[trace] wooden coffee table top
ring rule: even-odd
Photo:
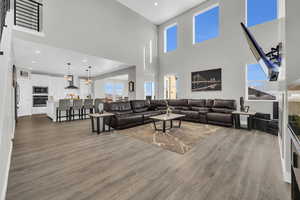
[[[185,115],[177,114],[170,113],[168,116],[168,114],[164,114],[150,117],[152,119],[163,121],[166,121],[178,119],[184,117],[185,117]]]

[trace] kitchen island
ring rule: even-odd
[[[47,103],[47,111],[46,113],[49,118],[54,122],[56,122],[56,108],[57,108],[59,104],[58,101],[50,100],[48,100]],[[61,113],[64,115],[65,115],[65,112]]]

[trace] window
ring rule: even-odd
[[[246,0],[247,11],[245,12],[247,13],[246,16],[247,25],[248,27],[274,20],[278,18],[278,0]]]
[[[115,86],[115,94],[118,96],[123,96],[124,85],[120,83],[116,83]]]
[[[164,49],[165,47],[165,53],[168,52],[173,51],[177,49],[177,33],[178,29],[177,24],[169,26],[165,30],[165,35],[164,37],[165,45]]]
[[[219,7],[220,6],[216,5],[203,12],[194,15],[194,32],[193,43],[200,43],[207,40],[215,38],[219,36]]]
[[[112,91],[114,90],[113,87],[114,87],[113,83],[105,83],[105,89],[104,87],[105,91],[105,94],[110,95],[111,95],[115,92]]]
[[[150,81],[146,81],[144,84],[144,89],[145,99],[149,98],[154,99],[155,95],[154,92],[155,94],[154,89],[154,82]]]
[[[246,66],[247,76],[246,99],[251,101],[273,101],[277,99],[275,92],[270,91],[268,87],[268,83],[269,83],[267,75],[265,73],[259,64],[250,64]]]

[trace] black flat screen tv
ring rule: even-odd
[[[269,60],[269,59],[264,52],[257,42],[254,37],[248,29],[242,22],[241,25],[243,29],[243,30],[249,46],[253,54],[257,61],[260,65],[270,81],[276,81],[278,80],[279,72],[279,66],[275,63]]]

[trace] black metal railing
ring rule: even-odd
[[[0,43],[2,38],[3,29],[6,25],[5,24],[5,20],[7,11],[10,9],[10,1],[8,0],[0,0]]]
[[[42,4],[38,2],[31,0],[15,0],[14,3],[14,13],[15,11],[14,24],[18,26],[19,26],[40,32],[41,30],[41,18]]]

